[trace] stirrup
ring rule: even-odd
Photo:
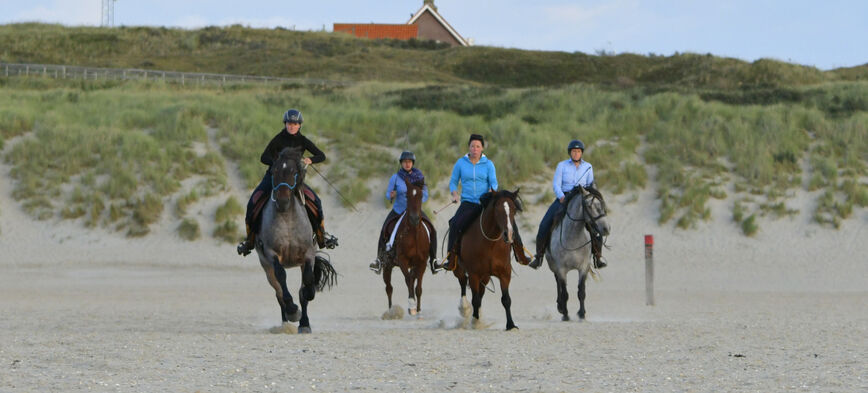
[[[443,262],[437,265],[435,265],[439,270],[454,271],[456,267],[457,263],[457,261],[456,260],[453,266],[452,260],[456,258],[449,255],[445,258],[444,258]]]
[[[383,265],[379,258],[376,258],[369,266],[369,268],[375,273],[379,275],[381,273]]]
[[[247,240],[240,242],[237,246],[237,250],[238,255],[245,257],[251,253],[252,249],[248,244]]]
[[[595,269],[599,269],[603,268],[607,266],[607,263],[602,260],[602,258],[600,258],[594,257],[594,267]]]
[[[435,258],[429,260],[429,264],[432,274],[437,274],[438,270],[437,268],[436,268],[439,262],[437,262],[439,261]]]
[[[542,264],[543,255],[538,255],[534,256],[533,260],[527,265],[534,269],[538,269]]]
[[[333,249],[338,246],[338,239],[334,236],[326,232],[323,232],[323,244],[324,248]]]

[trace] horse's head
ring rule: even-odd
[[[303,149],[286,147],[282,150],[271,167],[272,185],[271,200],[276,203],[277,210],[281,212],[286,211],[293,195],[299,195],[302,191],[302,185],[304,181],[305,173],[305,168],[302,158]]]
[[[597,189],[589,187],[585,191],[582,196],[582,204],[585,208],[583,217],[587,222],[596,227],[598,232],[603,236],[609,236],[610,227],[607,220],[607,211],[605,202],[602,195]]]
[[[514,217],[517,211],[521,211],[523,208],[522,202],[519,198],[519,189],[513,192],[504,190],[489,194],[482,204],[488,208],[492,209],[495,222],[503,240],[508,244],[512,244],[514,239]],[[483,235],[487,237],[483,229]]]
[[[421,217],[421,208],[423,196],[424,180],[421,181],[411,182],[408,177],[403,177],[407,188],[407,195],[406,193],[407,203],[406,211],[411,224],[415,227],[419,224]]]

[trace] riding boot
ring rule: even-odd
[[[449,251],[444,259],[443,263],[436,267],[443,270],[452,271],[456,268],[458,264],[457,262],[458,254],[457,250]]]
[[[528,265],[532,260],[532,256],[525,252],[525,247],[517,230],[515,233],[515,238],[512,246],[513,250],[514,256],[517,262],[523,265]]]
[[[338,246],[338,239],[334,236],[325,231],[324,226],[321,221],[317,233],[317,241],[320,248],[324,248],[333,249]]]
[[[247,236],[245,240],[241,242],[237,245],[237,252],[239,255],[246,256],[250,254],[254,247],[255,233],[251,229],[250,224],[246,225]]]
[[[533,261],[530,262],[529,266],[534,269],[538,269],[541,266],[543,257],[544,257],[546,246],[549,242],[548,235],[544,240],[537,243],[536,248],[536,253],[534,256]]]

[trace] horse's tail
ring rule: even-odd
[[[320,292],[327,287],[330,288],[337,284],[337,273],[333,266],[327,258],[321,255],[315,255],[314,271],[315,285],[318,292]]]

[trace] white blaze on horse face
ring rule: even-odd
[[[510,218],[510,210],[509,205],[505,200],[503,204],[504,205],[504,209],[506,214],[507,226],[507,241],[511,244],[513,240],[513,229],[511,223],[512,225]]]
[[[413,190],[412,191],[412,196],[416,196],[417,191],[415,189]]]
[[[287,166],[285,161],[282,165],[282,168],[285,169],[286,169]]]

